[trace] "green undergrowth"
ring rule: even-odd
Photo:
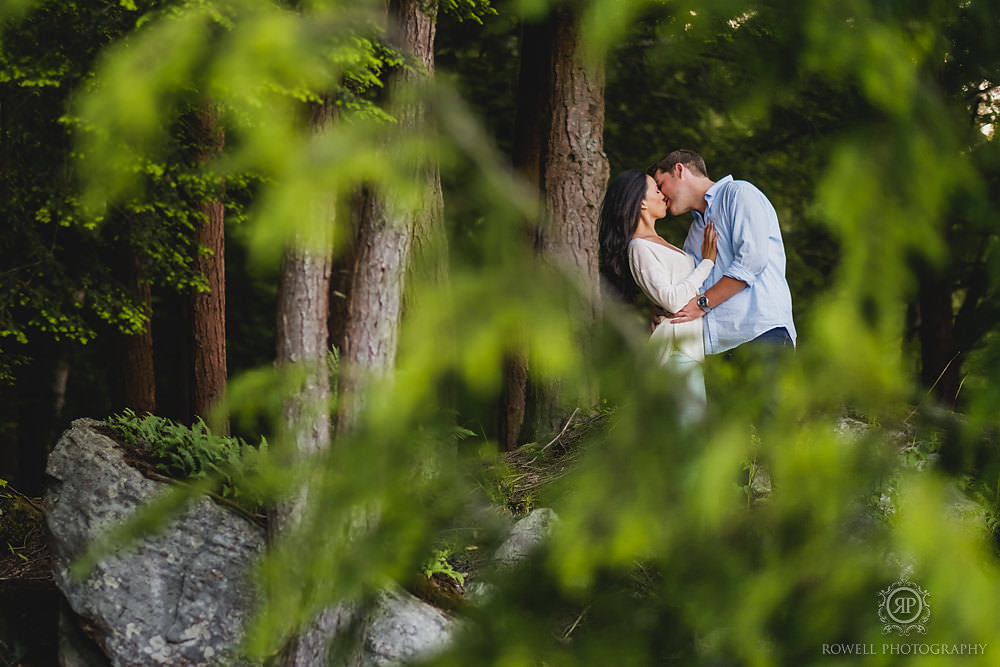
[[[463,573],[456,569],[451,549],[439,548],[433,551],[432,555],[425,560],[421,565],[421,572],[427,579],[431,579],[435,575],[441,575],[453,580],[459,584],[464,586],[465,582],[465,577]]]
[[[542,441],[525,443],[513,451],[502,453],[489,463],[481,475],[479,483],[491,500],[516,517],[523,517],[546,502],[545,490],[552,483],[566,475],[585,446],[587,440],[600,435],[612,413],[610,409],[599,407],[586,412],[576,411],[569,416],[560,432]]]
[[[257,470],[260,459],[267,451],[268,443],[263,437],[258,445],[249,444],[240,438],[213,434],[200,418],[190,427],[153,415],[138,416],[130,409],[108,418],[106,423],[119,438],[143,453],[156,471],[172,479],[186,481],[218,479],[218,494],[252,513],[260,513],[262,500],[250,481]]]

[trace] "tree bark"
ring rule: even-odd
[[[278,298],[277,365],[282,366],[300,366],[306,374],[297,394],[288,398],[283,411],[284,453],[292,464],[330,448],[330,417],[328,408],[330,395],[329,375],[327,367],[329,299],[332,258],[329,245],[309,246],[292,241],[285,252]],[[346,607],[333,607],[321,613],[306,627],[301,629],[284,649],[279,663],[288,666],[326,665],[331,641],[348,621],[349,613]],[[302,522],[309,500],[309,488],[305,485],[290,497],[279,503],[269,512],[268,531],[272,542],[293,531]],[[314,132],[321,132],[333,119],[333,103],[329,101],[314,106],[311,125]],[[323,216],[332,222],[334,207],[331,202],[321,202],[314,208],[313,214]]]
[[[437,266],[434,271],[440,271],[441,236],[435,230],[442,206],[439,171],[433,166],[413,176],[425,182],[425,212],[419,213],[404,210],[390,193],[370,192],[365,202],[359,227],[356,269],[349,299],[342,357],[337,432],[349,431],[358,424],[364,405],[364,395],[371,380],[390,375],[395,364],[409,262],[415,234],[420,235],[421,269]],[[396,0],[390,4],[390,15],[401,51],[410,55],[424,68],[424,72],[412,73],[403,67],[389,74],[387,88],[394,93],[402,85],[413,82],[411,77],[429,76],[433,70],[433,49],[437,3],[418,0]],[[425,122],[425,111],[422,105],[395,105],[389,110],[397,118],[401,131],[421,128]]]
[[[516,170],[541,193],[542,189],[541,173],[543,169],[544,147],[550,120],[549,95],[552,52],[552,21],[539,23],[526,23],[522,25],[520,40],[520,60],[512,161]],[[497,427],[498,443],[503,451],[512,451],[519,445],[527,407],[529,371],[527,355],[522,352],[512,352],[505,357]],[[534,239],[525,239],[529,244]]]
[[[448,283],[448,242],[443,223],[444,206],[439,164],[435,161],[428,161],[419,171],[417,178],[423,185],[423,205],[415,214],[412,221],[413,230],[411,256],[409,266],[411,278],[437,287]],[[423,71],[403,70],[399,72],[400,82],[417,84],[433,78],[435,69],[434,48],[436,31],[437,3],[424,0],[398,0],[391,7],[391,12],[397,17],[400,48],[412,55]],[[429,131],[426,104],[418,103],[398,110],[399,121],[406,126]]]
[[[367,199],[360,226],[357,263],[350,295],[341,361],[337,431],[346,432],[358,423],[364,403],[363,396],[371,378],[383,377],[391,372],[395,362],[403,300],[404,280],[412,236],[412,225],[382,197],[373,193]]]
[[[286,252],[281,273],[278,300],[277,362],[279,366],[302,365],[306,370],[306,377],[299,394],[287,402],[283,415],[287,432],[294,435],[296,454],[305,457],[327,449],[330,441],[329,416],[325,408],[329,398],[329,378],[326,366],[328,297],[331,261],[326,249],[298,247],[291,247]]]
[[[136,415],[152,414],[156,412],[155,374],[153,348],[151,287],[144,279],[141,261],[136,251],[123,242],[120,246],[118,275],[126,290],[141,304],[147,319],[144,329],[141,333],[131,335],[119,334],[119,369],[118,376],[119,398],[117,402],[122,409],[131,409]]]
[[[537,234],[537,249],[542,260],[562,268],[578,280],[584,291],[577,302],[568,305],[579,328],[579,344],[585,350],[588,346],[587,333],[596,320],[600,303],[598,268],[598,212],[609,173],[609,163],[603,150],[604,102],[604,72],[602,66],[588,67],[582,62],[582,49],[576,17],[568,8],[555,8],[550,106],[551,112],[542,178],[547,215]],[[565,390],[556,384],[536,385],[535,419],[538,432],[556,432],[568,411]]]
[[[305,378],[296,395],[287,398],[283,412],[283,431],[288,439],[283,446],[293,448],[285,454],[293,462],[312,456],[328,448],[330,444],[329,393],[329,376],[326,368],[328,300],[331,258],[323,249],[292,247],[286,251],[279,290],[277,360],[278,365],[304,367]],[[318,615],[307,627],[301,629],[285,647],[280,665],[301,667],[326,664],[330,641],[346,623],[346,610],[331,608]],[[304,486],[270,510],[268,523],[269,539],[272,543],[293,530],[303,519],[309,499],[309,486]]]
[[[212,199],[199,206],[206,221],[195,229],[195,242],[200,248],[195,267],[208,281],[208,292],[192,289],[191,296],[192,330],[192,370],[193,374],[192,415],[207,420],[211,410],[224,396],[227,380],[225,292],[225,261],[224,206],[221,199]],[[215,112],[206,107],[197,114],[196,144],[199,148],[199,162],[206,164],[223,148],[224,135]],[[228,420],[223,420],[220,430],[228,434]]]
[[[598,271],[598,213],[609,174],[609,164],[603,149],[604,112],[604,67],[587,68],[581,60],[582,50],[575,17],[566,10],[557,9],[552,65],[551,112],[547,149],[545,154],[543,182],[547,217],[538,234],[538,249],[543,258],[561,264],[584,280],[587,311],[583,316],[585,324],[596,320],[600,303]]]
[[[405,210],[388,193],[369,192],[363,201],[354,250],[355,260],[352,282],[347,296],[338,391],[337,433],[348,432],[356,427],[362,415],[365,394],[371,378],[391,375],[395,362],[408,265],[415,228],[426,229],[429,249],[435,216],[439,217],[441,195],[439,177],[436,168],[415,176],[428,182],[430,212],[420,215]],[[326,665],[331,644],[351,621],[354,611],[349,605],[341,604],[329,608],[317,616],[312,625],[295,638],[285,654],[284,665]],[[432,69],[436,3],[404,0],[390,5],[403,52],[414,54],[427,70]],[[322,314],[317,310],[308,318],[311,323],[321,323],[323,356],[325,361],[326,335],[333,324],[328,322],[330,286],[330,259],[327,255],[325,266],[326,282],[313,284],[309,292],[324,297]],[[311,424],[313,435],[303,434],[298,452],[316,451],[329,443],[320,444],[320,429],[329,437],[329,422],[322,422],[327,413],[317,414],[314,422],[303,420],[301,411],[288,415],[289,423],[296,420]],[[276,509],[273,524],[286,526],[300,520],[308,498],[306,490],[289,506]],[[403,131],[423,124],[423,107],[397,107],[389,110],[396,115]],[[402,69],[390,75],[387,88],[392,92],[409,75]],[[327,388],[318,376],[310,389],[311,398],[317,400]],[[318,269],[285,272],[288,277],[319,274]],[[297,308],[281,307],[284,318],[306,307],[302,304]],[[309,347],[320,346],[319,333],[317,329]],[[281,329],[297,330],[307,325],[303,322],[298,326],[281,325]]]
[[[348,219],[344,222],[351,225],[347,240],[339,246],[333,260],[330,293],[330,311],[328,320],[329,342],[341,355],[344,350],[351,290],[358,259],[359,232],[358,225],[363,217],[367,199],[367,195],[363,188],[357,188],[350,198]]]

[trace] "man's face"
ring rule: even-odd
[[[666,172],[657,170],[654,179],[661,192],[666,199],[667,206],[670,213],[676,216],[688,211],[690,207],[685,208],[682,199],[683,193],[681,179],[678,175],[678,165],[675,165],[674,169]]]

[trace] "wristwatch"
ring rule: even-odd
[[[698,296],[697,304],[700,308],[707,313],[711,308],[708,299],[706,295],[703,294]]]

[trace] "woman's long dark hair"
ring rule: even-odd
[[[615,177],[609,184],[601,206],[599,217],[599,262],[600,272],[610,286],[627,302],[632,302],[639,291],[632,277],[628,260],[628,244],[637,227],[641,211],[641,204],[645,196],[647,186],[646,173],[638,170],[628,170]]]

